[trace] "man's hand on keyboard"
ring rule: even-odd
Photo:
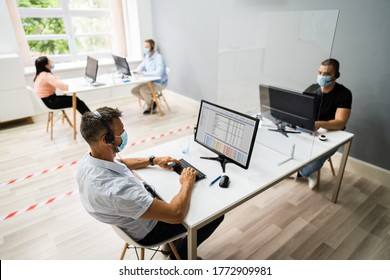
[[[188,167],[189,168],[184,168],[180,176],[180,182],[182,186],[193,186],[195,182],[196,176],[196,170],[192,168]]]
[[[170,157],[166,156],[168,157],[157,157],[155,160],[155,164],[161,167],[162,168],[170,170],[173,170],[173,167],[167,163],[171,163],[173,162],[178,165],[181,165],[180,161],[174,158]]]

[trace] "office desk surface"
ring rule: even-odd
[[[161,116],[163,116],[163,113],[153,85],[152,81],[159,80],[161,77],[133,76],[126,79],[120,79],[116,78],[115,74],[105,74],[97,77],[97,82],[104,84],[97,86],[95,86],[87,83],[84,77],[63,80],[63,82],[69,85],[69,89],[66,91],[64,91],[64,94],[72,94],[73,123],[74,140],[76,140],[77,131],[76,114],[76,97],[77,93],[88,92],[95,92],[101,90],[114,88],[119,87],[135,85],[141,83],[147,83],[150,90],[152,94],[153,100],[156,104]]]
[[[144,76],[132,76],[128,78],[122,79],[118,78],[113,74],[104,74],[97,77],[97,82],[104,83],[104,85],[94,86],[90,84],[86,81],[84,77],[72,78],[63,80],[63,82],[69,85],[69,89],[63,93],[70,94],[75,92],[79,93],[82,92],[95,91],[101,89],[116,87],[123,86],[127,86],[136,85],[140,83],[146,83],[152,81],[158,80],[161,78],[152,76],[150,77]]]
[[[206,174],[206,178],[197,182],[193,190],[190,208],[185,222],[192,227],[199,227],[212,216],[224,213],[287,177],[315,158],[324,154],[350,140],[354,136],[346,132],[327,132],[328,141],[322,142],[316,137],[308,135],[296,135],[292,138],[296,143],[295,155],[293,159],[278,165],[289,156],[261,143],[265,138],[272,139],[273,145],[277,146],[278,138],[283,144],[283,135],[278,135],[271,132],[260,131],[252,155],[250,166],[248,170],[243,169],[232,163],[226,164],[226,173],[229,177],[231,182],[227,189],[220,188],[217,183],[212,186],[208,184],[218,176],[223,174],[220,164],[215,161],[200,159],[200,156],[216,156],[212,152],[192,140],[188,154],[181,154],[179,147],[181,142],[187,141],[186,137],[130,155],[136,157],[148,156],[152,154],[156,156],[172,156],[176,158],[183,158]],[[135,171],[138,175],[150,184],[155,186],[156,190],[164,200],[169,201],[176,195],[180,188],[179,177],[175,172],[162,169],[158,167],[151,167]]]

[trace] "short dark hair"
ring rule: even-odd
[[[108,133],[107,129],[110,128],[112,131],[113,124],[113,120],[122,117],[122,113],[117,107],[116,109],[108,107],[102,107],[93,112],[85,112],[82,117],[80,127],[80,131],[82,136],[87,143],[91,145],[99,141],[102,135]],[[97,114],[101,114],[98,118]]]
[[[145,42],[150,44],[151,48],[151,50],[152,52],[155,48],[155,43],[153,39],[149,39],[145,40]]]
[[[35,60],[36,74],[33,81],[35,81],[38,75],[42,72],[47,72],[51,73],[51,70],[47,69],[46,66],[49,62],[49,59],[45,56],[41,56]]]
[[[332,65],[331,66],[333,67],[335,74],[335,75],[337,79],[340,75],[339,68],[340,70],[340,65],[339,61],[333,58],[331,58],[324,60],[321,64],[321,65],[326,66]]]

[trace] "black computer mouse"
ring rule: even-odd
[[[228,176],[227,175],[223,175],[220,179],[219,184],[219,186],[223,188],[227,188],[229,186],[230,180]]]

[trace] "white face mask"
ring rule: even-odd
[[[150,54],[150,48],[144,48],[144,54],[146,55]]]
[[[333,80],[331,76],[326,76],[318,75],[317,78],[317,83],[322,87],[326,87],[331,84]]]
[[[122,142],[121,145],[117,147],[118,152],[120,152],[126,147],[128,139],[128,136],[126,131],[125,131],[121,134],[121,138]]]

